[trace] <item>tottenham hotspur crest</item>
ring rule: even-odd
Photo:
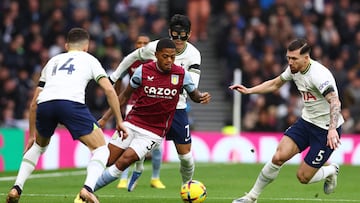
[[[179,83],[179,75],[173,75],[172,73],[171,78],[171,84],[176,85]]]

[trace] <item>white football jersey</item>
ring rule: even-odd
[[[327,130],[329,126],[330,120],[330,105],[322,94],[330,87],[332,87],[338,96],[338,91],[334,77],[328,69],[317,61],[311,60],[308,70],[304,73],[299,72],[292,75],[289,65],[286,69],[281,75],[281,78],[286,81],[293,80],[301,94],[304,103],[304,107],[302,111],[302,118],[307,121],[310,122],[319,127]],[[344,122],[344,118],[340,115],[338,122],[338,127]]]
[[[46,83],[39,95],[37,101],[39,103],[54,100],[68,100],[85,104],[85,90],[88,83],[92,78],[96,81],[101,78],[107,76],[105,71],[97,59],[88,53],[81,51],[71,51],[66,53],[60,54],[50,59],[43,69],[41,73],[40,81]]]
[[[134,51],[124,58],[115,71],[110,75],[110,79],[114,82],[118,80],[123,73],[129,68],[131,64],[138,60],[148,60],[150,59],[156,61],[155,53],[157,44],[159,40],[156,40],[149,43],[144,47],[138,49]],[[196,65],[200,66],[201,62],[201,57],[200,53],[197,48],[196,48],[191,44],[187,41],[186,46],[183,52],[179,53],[176,55],[174,64],[181,66],[190,73],[192,80],[196,87],[198,87],[200,76],[200,69],[193,69],[189,66]],[[184,92],[180,96],[179,101],[177,105],[177,109],[186,109],[186,99],[187,95],[186,91],[182,91]]]

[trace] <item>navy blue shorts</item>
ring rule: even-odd
[[[166,135],[166,140],[172,140],[176,144],[190,144],[191,142],[191,136],[190,134],[188,117],[187,113],[185,109],[176,109],[176,111],[169,131]]]
[[[291,138],[297,145],[301,153],[303,151],[308,147],[310,148],[304,159],[307,164],[315,168],[319,168],[324,165],[324,163],[328,160],[334,150],[327,146],[326,147],[327,141],[327,137],[328,131],[317,126],[304,120],[304,119],[300,118],[290,127],[286,130],[284,134]],[[341,127],[337,128],[337,132],[341,135]]]
[[[71,134],[73,139],[77,139],[81,136],[89,134],[96,128],[98,127],[97,121],[92,115],[86,105],[76,102],[64,100],[53,100],[51,101],[45,102],[38,104],[36,118],[36,127],[40,135],[44,137],[50,137],[53,135],[56,128],[59,123],[64,125],[68,129]]]

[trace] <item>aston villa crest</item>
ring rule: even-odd
[[[179,83],[179,75],[171,75],[171,84],[176,85]]]

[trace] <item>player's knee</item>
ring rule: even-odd
[[[191,144],[176,144],[176,148],[178,155],[183,155],[187,154],[191,152]]]
[[[273,157],[272,158],[272,163],[276,165],[281,166],[285,163],[285,160],[282,159],[279,153],[275,153]]]
[[[135,162],[129,159],[121,158],[117,160],[116,161],[115,163],[114,163],[116,167],[120,170],[124,171],[127,168],[133,163]]]
[[[297,173],[297,177],[300,183],[304,184],[308,184],[311,178],[306,176],[303,172],[299,171]]]

